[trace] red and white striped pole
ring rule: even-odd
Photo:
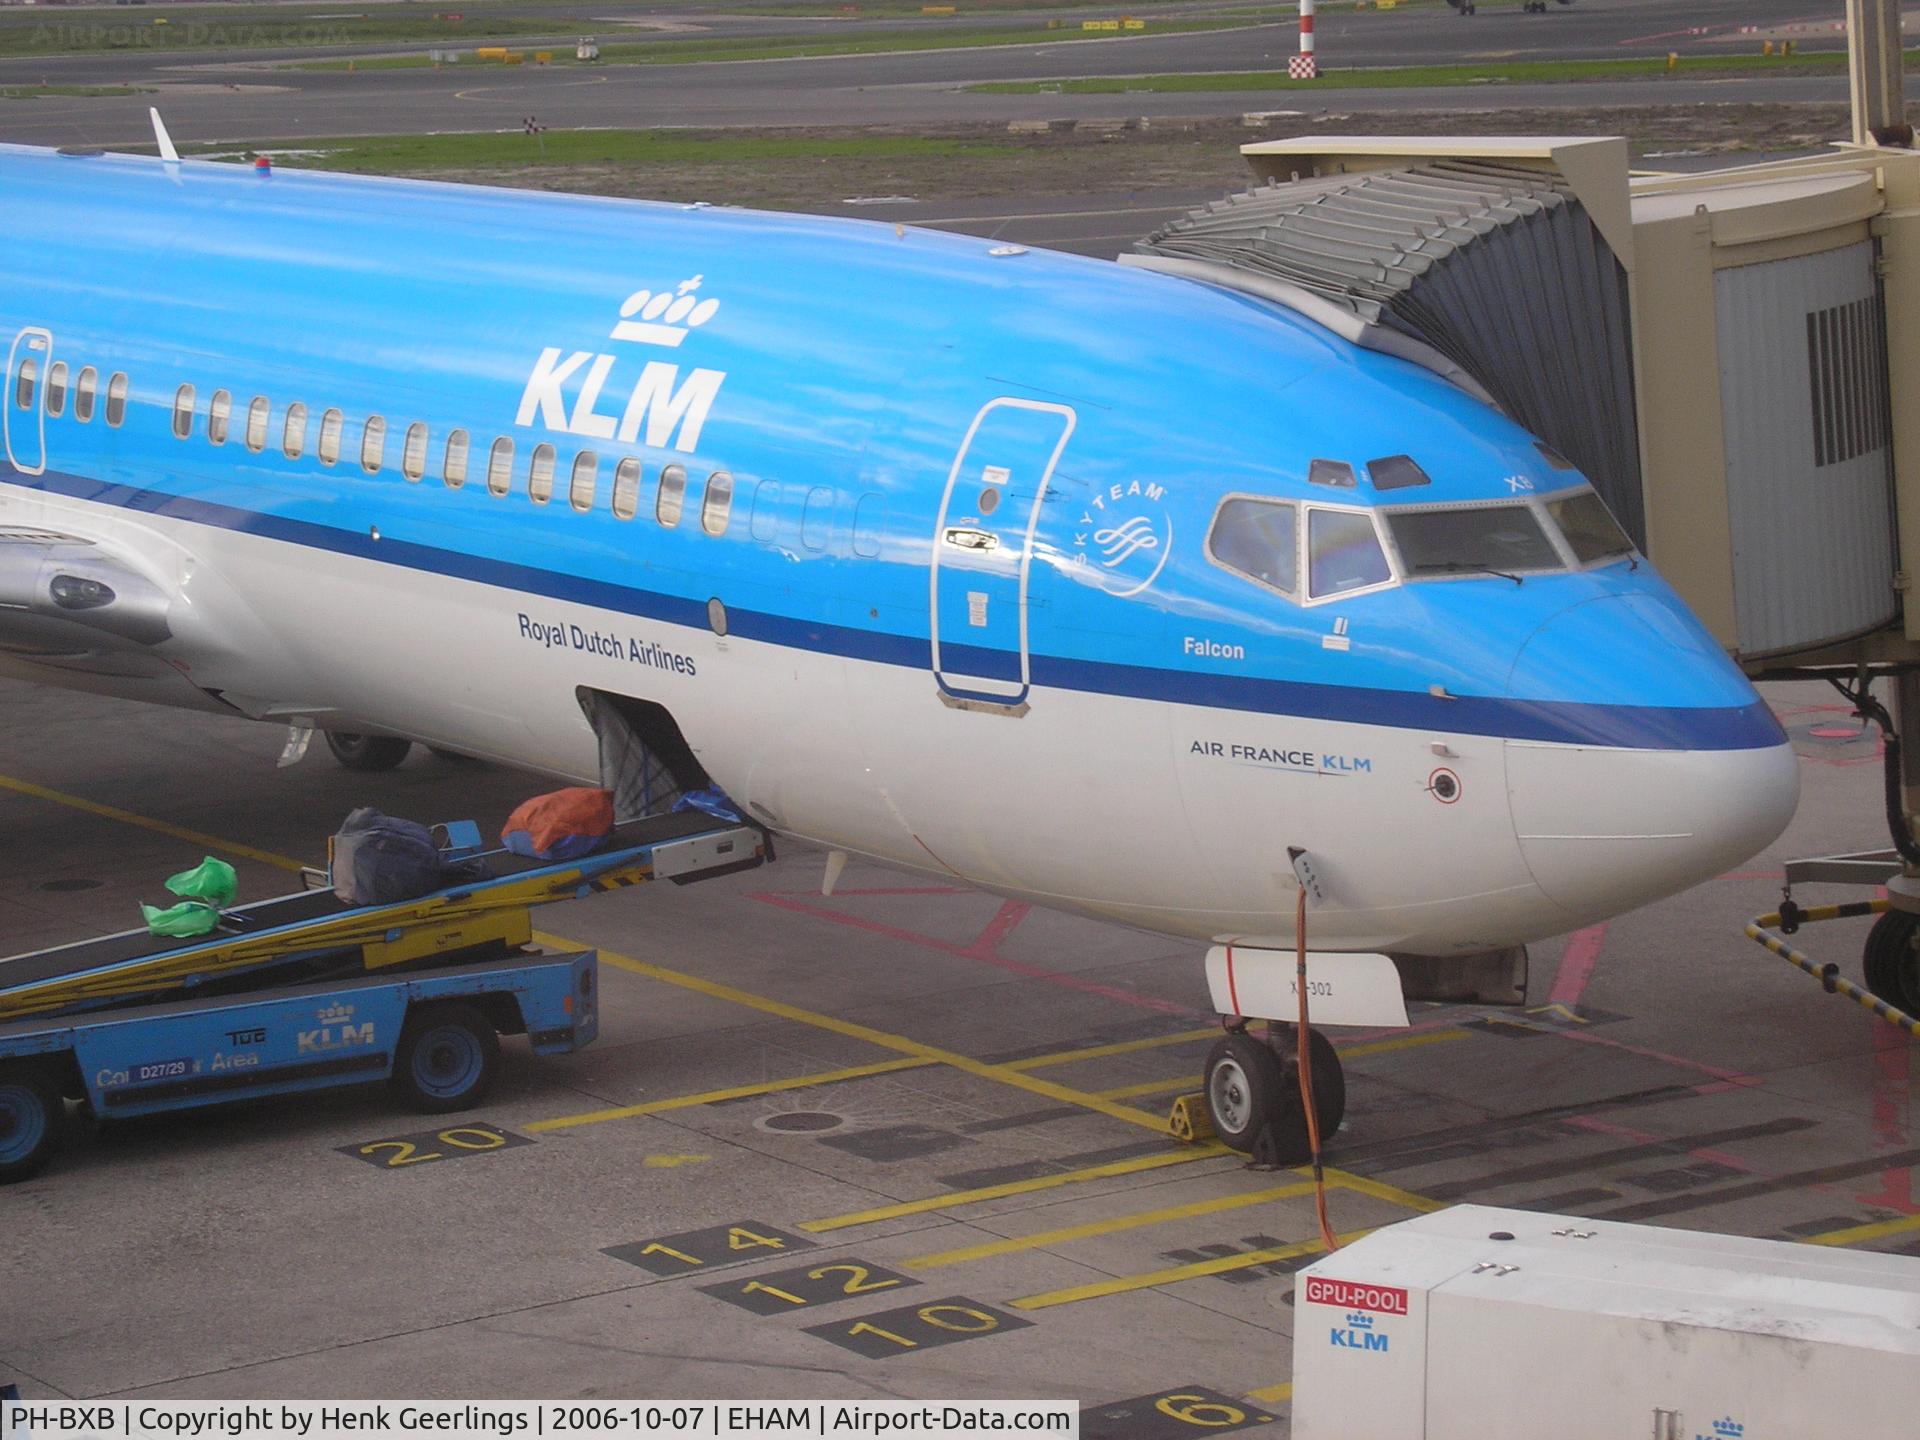
[[[1299,54],[1289,60],[1289,79],[1308,80],[1317,78],[1314,29],[1315,0],[1300,0],[1299,15],[1300,36],[1299,41]]]

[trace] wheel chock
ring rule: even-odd
[[[1168,1125],[1170,1135],[1176,1140],[1188,1144],[1198,1144],[1215,1138],[1215,1131],[1207,1112],[1204,1093],[1196,1093],[1178,1097],[1172,1105]]]

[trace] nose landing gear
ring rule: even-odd
[[[1253,1156],[1258,1163],[1278,1168],[1307,1163],[1311,1156],[1310,1137],[1296,1079],[1298,1028],[1272,1021],[1264,1037],[1255,1037],[1242,1025],[1223,1036],[1208,1054],[1203,1078],[1207,1113],[1217,1137],[1232,1149]],[[1344,1071],[1335,1048],[1320,1031],[1308,1029],[1308,1055],[1316,1118],[1323,1141],[1333,1134],[1343,1119],[1346,1101]]]

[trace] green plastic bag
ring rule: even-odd
[[[237,877],[232,865],[207,855],[198,867],[170,876],[165,883],[167,890],[183,899],[180,903],[165,909],[143,904],[141,908],[151,935],[179,938],[194,938],[211,932],[219,921],[219,909],[233,902],[237,892]]]
[[[213,907],[223,907],[231,904],[237,892],[237,877],[232,865],[208,855],[198,867],[169,877],[165,884],[170,892],[185,899],[202,901]]]
[[[180,938],[192,938],[207,934],[215,928],[220,915],[216,908],[197,901],[184,901],[166,909],[143,904],[141,908],[151,935]]]

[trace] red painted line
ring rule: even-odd
[[[976,893],[967,887],[953,886],[926,886],[922,887],[878,887],[836,888],[833,898],[860,896],[907,896],[962,895]],[[783,891],[778,893],[797,896],[816,895],[820,893],[816,887],[797,891]]]
[[[963,946],[880,922],[815,905],[788,895],[769,892],[752,893],[749,898],[816,919],[844,925],[887,938],[990,965],[1025,978],[1039,980],[1134,1007],[1165,1014],[1187,1016],[1203,1013],[1183,1005],[1006,958],[980,947],[995,931],[995,924],[969,945]],[[1020,907],[1023,913],[1005,925],[1008,930],[1024,916],[1025,907]],[[1003,906],[996,923],[1006,917],[1008,908]]]
[[[1607,935],[1608,924],[1604,922],[1574,933],[1567,942],[1553,988],[1548,997],[1548,1004],[1578,1005],[1596,967]]]
[[[1030,913],[1032,907],[1025,902],[1005,901],[988,924],[964,952],[971,958],[992,960],[999,958],[999,946]]]
[[[1229,993],[1230,1003],[1236,1016],[1240,1013],[1235,976],[1234,955],[1232,945],[1227,945],[1226,950],[1226,968],[1229,985]]]
[[[1729,1069],[1609,1038],[1578,1027],[1551,1027],[1545,1032],[1578,1042],[1602,1046],[1654,1060],[1697,1073],[1739,1088],[1761,1088],[1764,1084],[1759,1078]],[[1709,1093],[1703,1087],[1700,1093]]]
[[[1878,1022],[1873,1027],[1875,1047],[1871,1123],[1877,1141],[1905,1149],[1910,1131],[1905,1119],[1912,1091],[1910,1086],[1912,1043],[1903,1033]],[[1916,1205],[1913,1171],[1907,1167],[1883,1171],[1879,1178],[1879,1190],[1859,1196],[1863,1202],[1909,1214],[1920,1213],[1920,1205]]]

